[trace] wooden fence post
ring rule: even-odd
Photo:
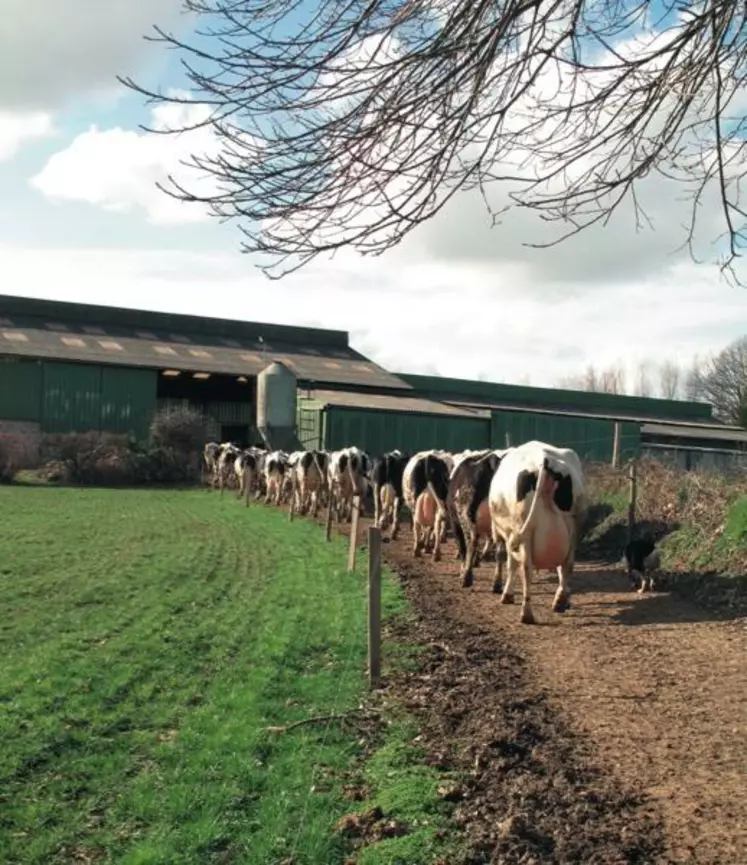
[[[368,651],[369,683],[372,688],[376,688],[380,684],[381,672],[381,529],[369,526],[368,533],[369,574],[368,633]]]
[[[621,430],[619,421],[615,421],[614,426],[614,437],[613,448],[612,467],[618,470],[620,461],[620,434]]]
[[[353,496],[352,516],[350,534],[349,552],[348,559],[348,572],[354,571],[355,566],[356,552],[359,530],[360,496]]]
[[[251,486],[250,479],[248,475],[245,470],[244,476],[243,474],[244,491],[245,507],[249,507],[250,502],[250,498]]]
[[[637,463],[635,458],[631,462],[628,476],[629,482],[628,522],[627,533],[628,543],[632,542],[635,525],[636,516],[637,480]]]
[[[333,505],[333,501],[331,491],[328,495],[328,499],[326,515],[325,528],[325,536],[327,542],[331,540],[332,517]]]

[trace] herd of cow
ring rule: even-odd
[[[373,459],[356,446],[332,452],[313,450],[289,453],[252,447],[242,450],[230,443],[207,442],[203,453],[212,489],[234,488],[248,505],[251,498],[263,498],[267,504],[288,505],[297,513],[316,517],[321,506],[328,505],[336,522],[350,522],[356,501],[363,513],[373,511],[374,524],[381,529],[389,527],[392,540],[398,536],[401,505],[406,506],[411,518],[414,557],[430,551],[435,562],[441,558],[441,546],[450,528],[456,542],[463,587],[473,586],[473,570],[492,550],[495,557],[493,592],[501,594],[501,603],[512,604],[514,579],[518,565],[523,591],[521,622],[531,624],[534,620],[531,605],[531,583],[534,570],[557,570],[559,584],[551,608],[559,613],[568,609],[570,598],[569,580],[574,568],[577,544],[588,504],[586,484],[581,461],[575,451],[532,440],[514,448],[453,453],[432,449],[412,455],[395,450]],[[631,583],[642,592],[653,586],[650,574],[658,564],[658,551],[648,538],[626,546],[624,557]]]

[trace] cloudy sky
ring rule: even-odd
[[[215,145],[208,132],[179,138],[141,133],[137,124],[179,123],[179,108],[160,108],[155,117],[142,98],[116,84],[117,73],[166,88],[181,86],[174,54],[142,39],[153,23],[183,33],[189,25],[176,0],[58,0],[41,14],[39,5],[6,0],[0,31],[0,293],[349,330],[354,347],[393,370],[548,385],[593,363],[598,366],[621,362],[632,368],[639,360],[688,362],[693,355],[717,350],[746,331],[747,290],[728,286],[713,266],[696,266],[678,247],[687,213],[672,192],[652,191],[650,213],[656,231],[637,233],[629,210],[612,225],[550,250],[531,250],[521,245],[538,226],[516,215],[492,230],[480,201],[465,194],[394,252],[376,259],[340,254],[272,283],[240,252],[238,227],[218,224],[195,205],[178,204],[154,187],[189,154],[209,152]]]

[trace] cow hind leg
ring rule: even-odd
[[[522,580],[522,604],[520,622],[529,625],[536,623],[531,606],[531,584],[533,573],[533,568],[530,556],[526,545],[522,544],[520,565]]]
[[[505,556],[505,546],[501,543],[495,543],[495,566],[493,587],[492,590],[494,594],[501,594],[503,590],[503,563]]]
[[[476,556],[477,534],[475,526],[470,526],[468,531],[465,532],[466,548],[463,567],[462,565],[462,586],[468,588],[472,586],[474,582],[474,575],[473,570],[476,565]]]
[[[515,575],[516,565],[516,552],[513,546],[513,538],[509,538],[506,543],[506,579],[500,601],[501,604],[509,605],[514,603],[513,583]]]
[[[564,613],[570,606],[570,588],[569,583],[573,572],[574,562],[572,556],[557,569],[558,575],[558,588],[553,599],[552,610],[558,613]]]
[[[399,513],[401,505],[399,498],[395,496],[393,503],[392,522],[392,527],[390,535],[392,540],[396,540],[399,530],[400,525],[399,522]]]

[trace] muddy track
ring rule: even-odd
[[[600,563],[582,562],[573,578],[572,608],[561,616],[550,611],[557,579],[543,573],[534,579],[533,605],[537,626],[519,624],[520,605],[502,606],[492,591],[492,566],[477,568],[474,589],[461,589],[453,542],[446,543],[441,563],[411,557],[411,533],[405,525],[397,542],[385,540],[384,557],[397,574],[417,613],[415,624],[394,627],[389,637],[426,646],[417,671],[395,675],[385,686],[418,717],[432,763],[464,773],[464,787],[450,793],[458,803],[456,817],[473,844],[469,863],[599,863],[694,863],[712,865],[747,863],[747,630],[744,621],[713,621],[708,614],[678,597],[660,592],[641,598],[629,590],[623,573]],[[361,520],[361,542],[370,520]],[[348,535],[348,526],[332,529]]]

